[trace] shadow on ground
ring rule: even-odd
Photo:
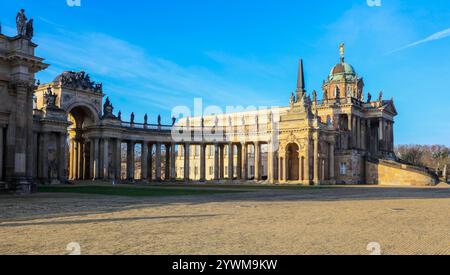
[[[417,188],[373,187],[343,187],[321,188],[300,188],[288,189],[290,190],[272,188],[268,189],[253,188],[243,193],[235,193],[208,195],[165,197],[137,198],[80,194],[53,194],[41,193],[29,196],[20,196],[4,195],[0,196],[0,226],[18,226],[27,224],[10,224],[16,222],[54,218],[112,213],[128,210],[141,209],[151,207],[162,207],[170,205],[198,205],[210,203],[235,202],[237,206],[254,202],[272,203],[281,202],[320,202],[345,201],[382,200],[431,199],[450,199],[450,188]],[[160,219],[172,217],[142,217],[140,219]],[[90,223],[96,220],[86,220]],[[247,189],[235,188],[242,191]]]

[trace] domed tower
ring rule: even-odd
[[[345,62],[345,46],[342,42],[339,47],[340,53],[340,63],[339,63],[333,67],[326,81],[325,80],[322,87],[324,95],[324,100],[334,100],[339,101],[339,99],[348,98],[354,98],[363,102],[364,98],[364,83],[363,78],[359,78],[353,66]]]

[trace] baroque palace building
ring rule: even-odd
[[[340,62],[332,68],[322,86],[322,101],[315,90],[309,96],[305,89],[303,62],[299,64],[297,88],[291,96],[287,107],[181,119],[171,125],[163,125],[159,116],[157,124],[149,124],[147,115],[142,123],[137,123],[133,113],[129,121],[123,120],[120,113],[114,115],[114,107],[104,92],[102,84],[94,82],[86,72],[63,72],[51,82],[44,84],[36,83],[35,74],[50,66],[34,54],[37,45],[33,43],[33,21],[26,18],[23,9],[17,15],[17,36],[10,37],[0,34],[0,189],[25,193],[34,192],[37,183],[55,184],[78,180],[177,181],[204,181],[242,183],[249,182],[279,184],[369,184],[432,185],[436,183],[436,177],[425,170],[398,162],[394,154],[394,119],[397,114],[393,100],[384,100],[382,93],[373,101],[370,93],[365,99],[364,82],[344,59],[344,45],[340,45]]]

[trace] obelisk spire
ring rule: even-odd
[[[297,85],[297,95],[302,95],[300,94],[305,93],[305,85],[304,76],[303,65],[303,61],[304,60],[300,59],[299,64],[298,74]]]

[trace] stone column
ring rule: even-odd
[[[185,181],[189,181],[190,179],[190,145],[191,144],[188,143],[184,144],[184,179]]]
[[[67,160],[66,156],[67,140],[67,135],[64,133],[60,133],[59,135],[58,156],[58,177],[61,183],[67,180],[66,166]]]
[[[42,133],[41,136],[42,141],[41,146],[41,171],[41,177],[43,181],[47,181],[49,179],[48,166],[48,133]]]
[[[114,163],[115,180],[120,180],[121,178],[122,158],[121,154],[122,142],[120,139],[116,139],[115,144],[115,150],[114,159],[115,157]]]
[[[225,147],[222,143],[220,146],[220,155],[219,160],[220,158],[220,165],[219,163],[220,169],[220,173],[219,177],[221,181],[222,180],[224,179],[224,151]]]
[[[205,144],[201,144],[200,147],[200,182],[205,182],[206,180],[206,146]]]
[[[89,165],[90,169],[89,174],[89,179],[94,179],[94,168],[93,170],[94,164],[94,139],[90,139],[89,145],[90,147]]]
[[[268,143],[267,147],[268,149],[268,158],[267,162],[268,166],[267,168],[268,174],[268,179],[269,183],[274,183],[274,154],[273,145],[272,143]]]
[[[154,168],[153,153],[153,148],[154,144],[150,143],[148,145],[148,177],[149,181],[153,181],[153,170],[155,167]]]
[[[384,134],[383,127],[383,120],[381,117],[379,120],[379,140],[382,141],[383,139],[383,132]]]
[[[176,144],[174,143],[172,143],[170,147],[170,179],[172,180],[176,180]]]
[[[148,143],[145,141],[142,142],[141,151],[141,180],[146,181],[148,180]]]
[[[232,143],[231,142],[228,146],[228,179],[232,181],[233,181],[234,177],[234,147]]]
[[[284,164],[283,162],[283,168],[284,178],[285,182],[288,182],[289,180],[289,159],[287,155],[286,154],[283,160]]]
[[[214,180],[219,180],[220,174],[220,160],[219,162],[220,149],[218,144],[214,144],[214,152],[215,150],[214,157]]]
[[[102,166],[103,171],[102,175],[104,180],[108,180],[109,178],[109,162],[110,164],[109,155],[109,141],[106,137],[104,140],[103,138],[103,162],[102,160],[103,168]]]
[[[133,141],[129,141],[127,147],[127,176],[128,180],[133,181],[135,176],[135,149],[135,142]]]
[[[242,179],[246,181],[248,180],[248,146],[246,143],[242,143],[241,145],[242,157]]]
[[[361,149],[361,118],[359,117],[357,117],[357,131],[356,129],[357,133],[357,148],[360,149]]]
[[[261,143],[259,142],[257,142],[254,144],[255,148],[255,179],[256,181],[260,181],[261,179],[261,158]]]
[[[361,143],[361,148],[362,150],[366,150],[367,149],[366,146],[366,123],[365,119],[362,119],[361,122],[361,139],[360,137]]]
[[[394,133],[395,123],[393,120],[391,123],[391,151],[394,151],[395,147],[395,137]]]
[[[170,145],[166,144],[165,147],[165,181],[168,181],[170,178]]]
[[[74,178],[72,179],[77,180],[79,179],[79,171],[80,153],[79,142],[76,140],[74,140]],[[45,151],[47,151],[46,149]]]
[[[354,137],[353,136],[353,116],[350,114],[348,114],[348,130],[350,134],[349,140],[348,141],[348,145],[349,149],[353,148],[353,141]]]
[[[87,145],[84,141],[82,144],[82,178],[83,180],[87,179],[88,175],[87,174],[87,154],[86,145]]]
[[[236,168],[237,166],[237,172],[236,170],[238,180],[242,180],[242,147],[241,145],[237,145],[237,163]]]
[[[282,161],[282,157],[279,157],[278,160],[278,178],[279,182],[282,182],[283,180],[283,176]]]
[[[311,140],[309,139],[306,145],[305,155],[304,170],[305,181],[307,185],[310,185],[311,183],[310,164],[310,149],[311,145],[310,144]]]
[[[315,185],[319,185],[320,184],[319,175],[319,155],[318,157],[319,151],[319,141],[318,137],[315,137],[314,140],[314,157],[313,155],[314,163],[314,183]]]
[[[162,163],[161,152],[161,143],[157,143],[156,146],[156,155],[155,159],[156,171],[156,181],[161,181],[162,177],[161,175],[162,170],[162,166],[161,161]]]
[[[298,170],[299,176],[299,181],[302,181],[302,175],[304,168],[302,165],[302,162],[303,156],[300,150],[299,151],[299,172]]]
[[[79,144],[79,163],[80,161],[79,168],[79,178],[80,180],[84,180],[85,170],[85,146],[84,141],[80,141]]]
[[[71,138],[69,141],[69,158],[68,160],[69,164],[68,179],[71,180],[73,179],[73,141]],[[38,149],[40,152],[40,147],[41,149],[39,138],[40,140],[40,133],[38,136]],[[40,174],[40,165],[38,160],[38,178]]]
[[[93,178],[94,180],[98,180],[100,177],[100,157],[99,153],[100,149],[100,141],[98,138],[94,138],[96,139],[93,139],[94,145],[94,163],[92,169],[93,169],[92,174],[93,172]]]
[[[335,179],[335,147],[333,143],[330,143],[329,150],[329,168],[330,180],[334,181]]]
[[[23,78],[12,83],[15,89],[15,101],[10,103],[13,109],[11,114],[8,128],[15,129],[8,136],[7,142],[9,143],[11,138],[15,140],[8,145],[8,155],[11,154],[7,159],[7,163],[10,176],[15,185],[17,193],[22,194],[31,193],[33,185],[31,177],[31,162],[30,160],[32,152],[31,148],[32,144],[33,117],[32,113],[33,109],[32,89],[28,82],[22,74],[27,72],[22,70],[23,68],[18,65],[14,67],[17,71],[13,72],[13,76],[21,77]]]
[[[0,129],[0,182],[3,178],[3,166],[4,152],[3,147],[4,149],[4,143],[3,139],[4,137],[3,126],[1,126]]]

